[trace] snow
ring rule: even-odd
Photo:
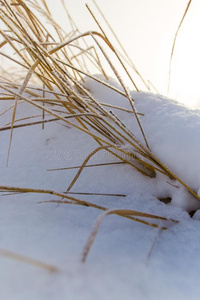
[[[0,248],[58,267],[58,271],[54,273],[23,262],[0,256],[1,263],[0,274],[0,298],[8,300],[83,299],[136,299],[141,300],[174,299],[198,299],[200,290],[199,284],[200,218],[198,209],[192,219],[186,211],[199,208],[199,201],[194,199],[181,185],[160,174],[153,179],[145,177],[128,165],[111,165],[98,167],[85,168],[71,191],[76,192],[125,194],[127,197],[87,195],[76,195],[76,197],[112,209],[131,209],[158,215],[180,221],[177,223],[167,222],[168,230],[164,231],[114,215],[107,216],[101,226],[85,264],[81,264],[81,254],[86,241],[96,219],[102,212],[96,209],[82,206],[52,203],[37,203],[44,200],[57,200],[53,195],[32,194],[0,195],[0,233],[1,239]],[[1,185],[47,189],[64,193],[78,169],[54,171],[47,170],[81,165],[89,153],[97,147],[95,141],[90,137],[74,128],[66,127],[60,122],[46,123],[44,130],[38,125],[14,129],[8,168],[6,163],[10,131],[0,131],[0,163]],[[199,193],[200,187],[200,166],[199,161],[200,141],[199,137],[200,127],[200,111],[192,110],[174,101],[158,95],[131,91],[137,111],[144,114],[140,119],[152,152],[195,191]],[[130,105],[126,98],[88,78],[86,85],[95,97],[100,101],[130,109]],[[141,134],[132,114],[112,109],[135,134],[142,141]],[[40,113],[37,109],[23,102],[17,108],[17,118]],[[91,159],[88,163],[103,163],[117,161],[103,149]],[[0,127],[11,120],[12,109],[0,117]],[[0,101],[0,111],[11,105],[13,101]],[[166,205],[157,198],[172,197],[172,203]],[[109,83],[120,88],[116,82],[110,79]],[[159,227],[165,226],[166,222],[159,221]]]

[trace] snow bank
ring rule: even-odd
[[[92,168],[85,168],[79,179],[73,188],[73,192],[115,193],[124,194],[127,197],[97,196],[76,196],[109,208],[126,208],[152,213],[179,220],[178,224],[170,224],[169,229],[162,232],[154,228],[116,216],[107,216],[101,227],[85,265],[80,264],[81,251],[93,224],[100,212],[95,209],[73,205],[37,204],[40,200],[55,200],[53,196],[28,194],[6,195],[2,194],[0,200],[0,232],[1,240],[0,247],[57,266],[60,271],[54,274],[27,264],[1,257],[0,282],[0,298],[7,300],[13,299],[18,300],[47,300],[103,299],[116,300],[124,298],[130,300],[134,297],[138,300],[197,299],[200,291],[199,284],[199,256],[200,246],[198,233],[200,229],[198,211],[193,220],[184,209],[198,208],[198,203],[182,187],[176,188],[177,184],[160,175],[153,179],[146,178],[128,165],[114,165]],[[97,147],[94,140],[73,128],[67,128],[60,123],[45,123],[45,131],[38,125],[15,129],[14,132],[8,168],[5,168],[10,131],[0,131],[0,165],[1,185],[6,185],[49,189],[64,192],[78,170],[47,171],[47,169],[61,168],[80,165],[90,152]],[[160,159],[196,191],[200,188],[200,166],[198,157],[200,148],[199,134],[200,130],[200,116],[198,110],[190,110],[174,101],[150,94],[131,92],[137,111],[144,114],[140,118],[151,149]],[[123,97],[95,82],[88,80],[86,83],[93,95],[101,101],[130,109],[128,101]],[[134,133],[142,140],[141,134],[132,115],[115,109],[115,112]],[[38,114],[38,110],[24,103],[17,108],[18,117],[30,114]],[[108,162],[117,160],[103,151],[94,156],[90,163]],[[0,118],[2,126],[11,119],[11,110]],[[168,197],[172,197],[172,203],[167,205],[159,201],[158,197]],[[1,112],[9,102],[0,102]],[[165,223],[160,222],[161,227]]]

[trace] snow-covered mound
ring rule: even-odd
[[[96,209],[74,205],[50,203],[36,204],[42,200],[55,200],[54,196],[46,195],[22,194],[8,195],[2,194],[0,200],[0,248],[33,258],[56,266],[60,270],[53,274],[25,263],[1,257],[0,282],[0,298],[8,300],[13,299],[17,300],[94,299],[136,299],[140,300],[153,299],[170,299],[197,300],[199,295],[199,258],[200,244],[198,234],[200,227],[197,211],[195,219],[191,219],[185,209],[190,210],[199,207],[199,200],[195,199],[179,184],[162,175],[158,175],[153,179],[145,177],[128,165],[122,164],[85,168],[72,190],[74,192],[118,194],[127,196],[77,195],[77,197],[112,209],[117,208],[131,209],[154,214],[180,221],[171,225],[168,230],[161,232],[157,229],[116,216],[107,216],[98,234],[85,266],[81,266],[80,259],[82,250],[93,223],[100,212]],[[46,171],[51,169],[80,166],[89,153],[96,148],[96,142],[90,137],[74,128],[68,127],[60,122],[46,123],[43,131],[41,125],[28,126],[14,129],[8,168],[6,164],[10,130],[0,131],[0,185],[40,188],[64,192],[77,172],[78,169],[53,171]],[[200,189],[200,165],[199,161],[200,143],[199,137],[200,127],[200,111],[190,110],[174,101],[152,94],[131,92],[137,111],[142,114],[140,119],[152,152],[195,191]],[[126,98],[94,81],[88,79],[85,84],[99,101],[130,109],[130,105]],[[111,108],[135,134],[142,141],[142,136],[133,115],[124,111]],[[17,108],[17,118],[40,114],[37,109],[23,102]],[[116,159],[103,150],[89,160],[89,164],[116,162]],[[1,127],[11,120],[11,109],[0,117]],[[167,205],[157,198],[172,197],[172,203]],[[0,112],[13,103],[0,101]],[[160,221],[159,226],[163,226],[164,222]],[[110,84],[118,85],[111,80]]]
[[[200,194],[200,165],[199,161],[200,145],[200,110],[192,110],[174,100],[169,99],[162,96],[149,93],[137,92],[132,91],[131,95],[135,102],[136,111],[143,114],[140,118],[148,143],[152,152],[168,167],[180,178],[196,192]],[[100,101],[131,110],[129,102],[126,98],[112,91],[98,83],[94,83],[90,78],[86,84],[96,98]],[[170,188],[169,184],[165,188],[166,192],[158,196],[168,196],[172,197],[172,202],[177,205],[189,210],[200,207],[200,201],[195,199],[183,188],[176,183],[171,183],[180,188]],[[113,108],[114,111],[132,132],[143,142],[143,137],[133,115]],[[107,82],[121,90],[121,87],[113,80]]]

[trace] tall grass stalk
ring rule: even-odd
[[[183,15],[181,20],[176,31],[172,46],[170,58],[169,68],[168,83],[168,95],[170,91],[171,75],[172,67],[172,63],[175,47],[179,31],[180,31],[181,27],[186,16],[188,12],[190,6],[192,2],[192,0],[189,0],[189,1]]]

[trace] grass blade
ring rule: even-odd
[[[181,20],[179,24],[176,32],[175,35],[173,42],[172,48],[171,51],[170,60],[169,67],[168,84],[168,93],[169,95],[170,87],[171,74],[172,62],[173,56],[176,42],[177,38],[179,32],[186,15],[191,4],[192,0],[189,0],[189,1],[183,15]]]

